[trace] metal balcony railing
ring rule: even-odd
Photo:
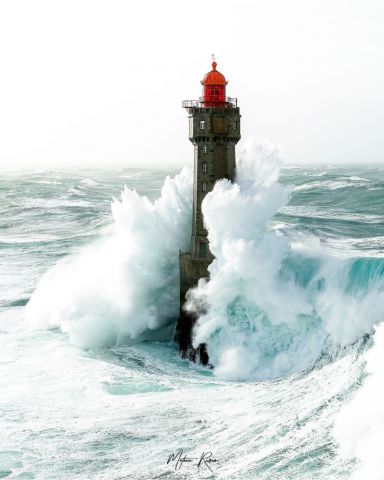
[[[216,101],[205,102],[201,96],[198,100],[184,100],[182,103],[182,107],[185,108],[203,108],[207,107],[236,108],[237,106],[237,98],[227,97],[225,98],[225,102],[219,102],[221,101],[215,102]]]

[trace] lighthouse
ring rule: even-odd
[[[240,138],[240,113],[236,98],[231,98],[226,96],[227,81],[223,74],[217,70],[217,63],[213,58],[212,69],[206,74],[201,82],[203,88],[201,97],[197,100],[184,100],[181,105],[187,110],[189,122],[189,139],[192,143],[194,148],[194,173],[192,226],[191,247],[189,252],[180,252],[179,256],[180,270],[180,311],[175,338],[179,345],[181,356],[203,364],[208,364],[208,354],[205,345],[201,345],[195,350],[192,345],[192,330],[198,314],[187,312],[184,307],[189,289],[196,286],[200,278],[209,278],[208,267],[214,258],[209,248],[208,235],[202,212],[202,203],[206,195],[211,191],[218,180],[226,178],[233,181],[235,176],[236,162],[235,147]]]

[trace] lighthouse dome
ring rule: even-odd
[[[227,81],[222,73],[216,70],[217,64],[214,60],[212,63],[212,70],[206,74],[204,78],[201,82],[201,84],[205,86],[212,85],[227,85]]]

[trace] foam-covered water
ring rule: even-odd
[[[0,478],[83,479],[213,478],[209,468],[185,463],[178,472],[166,459],[181,448],[193,458],[210,449],[218,461],[213,465],[214,478],[379,479],[384,473],[380,446],[383,433],[384,411],[377,399],[382,391],[382,321],[384,309],[384,228],[381,202],[384,186],[384,168],[366,166],[280,167],[279,154],[267,142],[241,152],[236,183],[219,182],[203,203],[204,214],[215,259],[210,268],[211,278],[191,293],[188,308],[203,312],[195,330],[195,343],[206,341],[215,370],[204,369],[179,359],[176,346],[171,341],[178,310],[178,251],[189,249],[192,172],[136,169],[29,172],[1,175],[0,274]]]

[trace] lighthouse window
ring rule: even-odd
[[[205,163],[203,163],[202,167],[203,173],[207,173],[207,164]]]
[[[202,184],[202,191],[205,192],[207,191],[207,184],[208,183],[204,182]]]
[[[205,258],[208,256],[208,244],[204,242],[200,242],[200,257]]]
[[[205,129],[205,121],[200,121],[200,129],[203,130]]]
[[[237,130],[237,122],[235,122],[237,121],[233,122],[233,129],[236,130]]]
[[[203,148],[203,153],[207,153],[207,145],[204,145]]]

